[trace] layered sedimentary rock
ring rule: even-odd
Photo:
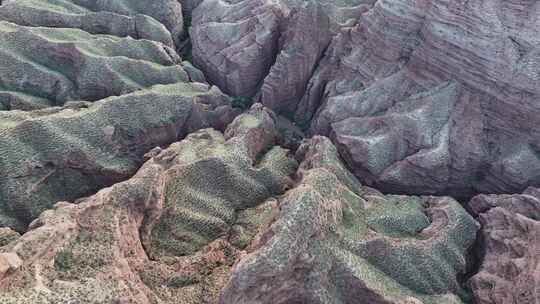
[[[78,29],[30,27],[22,26],[7,22],[0,22],[0,38],[2,42],[0,49],[0,109],[9,110],[19,109],[28,110],[52,106],[59,106],[69,101],[94,101],[110,96],[119,95],[149,87],[156,84],[167,84],[192,80],[204,81],[204,77],[187,63],[182,65],[180,57],[170,48],[160,43],[144,40],[101,35],[92,35]]]
[[[358,181],[346,171],[338,158],[336,149],[327,138],[315,137],[300,148],[297,156],[303,160],[298,173],[300,179],[294,189],[287,192],[279,201],[280,213],[270,227],[258,236],[248,249],[249,253],[234,266],[231,277],[221,296],[220,303],[360,303],[460,303],[468,297],[457,279],[467,271],[466,254],[475,239],[476,223],[457,202],[449,198],[393,196],[385,196],[375,190],[361,187]]]
[[[101,1],[73,0],[0,0],[0,303],[181,303],[264,304],[268,303],[393,304],[535,303],[539,301],[540,191],[532,186],[540,186],[540,55],[540,3],[527,0],[457,1],[437,0],[314,0],[123,0]],[[442,194],[464,199],[480,193],[497,193],[475,196],[467,205],[472,217],[457,201]],[[192,56],[197,68],[181,58],[176,51]],[[259,102],[241,116],[232,104],[246,110],[252,101]],[[184,29],[190,26],[190,42]]]
[[[190,36],[192,40],[194,62],[203,69],[210,80],[221,88],[225,93],[236,96],[251,97],[256,93],[259,83],[272,65],[278,45],[279,32],[275,29],[279,26],[280,7],[274,2],[264,0],[227,2],[218,0],[202,1],[192,14],[192,27],[190,31]]]
[[[61,202],[42,214],[30,227],[30,231],[0,249],[0,259],[10,257],[14,262],[0,274],[0,302],[5,303],[173,303],[215,303],[222,287],[225,283],[232,264],[251,240],[278,212],[278,206],[271,196],[282,193],[291,183],[289,176],[295,171],[297,164],[287,151],[275,145],[276,135],[273,114],[256,106],[252,111],[237,118],[224,134],[212,129],[198,131],[166,149],[154,149],[147,155],[149,159],[135,176],[126,181],[105,189],[77,204]]]
[[[330,42],[331,34],[340,22],[353,16],[348,10],[348,6],[363,5],[364,1],[360,0],[349,3],[330,1],[286,1],[248,0],[240,1],[206,0],[201,2],[193,12],[190,35],[193,43],[193,55],[195,63],[205,71],[210,79],[227,93],[236,96],[253,97],[278,112],[294,111],[306,88],[308,81],[325,49]]]
[[[540,251],[540,191],[535,188],[529,188],[523,194],[509,195],[480,195],[471,200],[469,207],[478,218],[483,227],[477,251],[484,256],[477,274],[472,277],[470,283],[476,303],[483,304],[522,303],[536,303],[540,301],[540,259],[538,255]]]
[[[87,1],[78,1],[68,0],[64,1],[46,0],[4,0],[0,5],[0,20],[10,21],[21,25],[69,28],[78,28],[93,34],[106,34],[124,37],[130,36],[136,39],[148,39],[163,42],[172,48],[174,42],[179,42],[183,35],[183,26],[182,7],[179,2],[172,0],[143,1],[139,0]]]
[[[62,108],[49,108],[44,110],[28,112],[14,111],[0,112],[0,198],[0,224],[23,229],[24,225],[58,201],[74,200],[92,193],[104,187],[123,180],[134,174],[142,162],[142,155],[156,146],[167,145],[195,130],[208,127],[224,128],[237,112],[229,106],[229,99],[216,88],[200,83],[178,83],[169,85],[158,85],[146,90],[89,103],[74,103]]]
[[[234,1],[204,0],[194,12],[192,34],[195,61],[229,94],[251,96],[276,110],[295,116],[296,124],[309,129],[310,133],[330,136],[355,174],[365,182],[387,192],[418,194],[448,194],[458,197],[469,197],[479,192],[493,193],[520,192],[527,186],[540,184],[539,138],[538,127],[540,114],[537,102],[539,95],[538,27],[540,23],[540,5],[535,1],[434,1],[392,0],[340,2],[266,1]]]
[[[539,93],[537,72],[540,62],[536,56],[539,39],[535,33],[539,23],[540,6],[530,1],[454,2],[444,1],[378,1],[372,9],[363,14],[356,26],[345,29],[334,40],[326,57],[310,83],[316,92],[310,92],[300,105],[298,116],[308,120],[305,113],[313,113],[312,133],[330,134],[349,164],[358,176],[386,191],[412,193],[442,193],[464,197],[478,192],[497,193],[522,191],[527,185],[537,185],[540,181],[540,162],[538,158],[538,135],[536,126],[540,116],[536,105]]]

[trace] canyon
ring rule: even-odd
[[[315,0],[110,0],[0,0],[0,303],[93,303],[136,304],[173,303],[265,304],[269,303],[380,304],[491,304],[538,303],[540,295],[540,128],[540,2],[529,0]]]

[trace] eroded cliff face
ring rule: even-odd
[[[361,180],[382,190],[396,193],[450,195],[467,198],[477,193],[521,192],[526,186],[540,184],[540,163],[538,159],[538,134],[536,126],[540,117],[537,104],[539,83],[537,50],[540,7],[536,1],[408,1],[402,0],[354,1],[345,4],[320,2],[270,1],[249,9],[245,2],[214,1],[205,1],[195,13],[192,34],[195,61],[231,94],[253,96],[274,110],[293,115],[298,124],[309,128],[310,133],[330,136],[349,165]],[[219,50],[218,57],[205,46]]]
[[[540,294],[537,287],[540,282],[540,263],[538,259],[539,246],[538,242],[540,230],[540,191],[536,188],[528,188],[522,194],[508,195],[480,195],[469,202],[469,206],[482,225],[483,229],[477,251],[484,255],[478,273],[473,276],[470,281],[473,290],[476,303],[534,303],[540,301]]]
[[[540,302],[538,240],[540,168],[539,115],[540,61],[540,4],[531,0],[450,1],[444,0],[206,0],[106,1],[0,0],[0,303],[251,303],[399,304],[472,303],[510,304]]]

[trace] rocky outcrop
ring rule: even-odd
[[[77,29],[63,29],[21,26],[7,22],[0,22],[0,38],[2,42],[0,49],[0,108],[7,110],[23,109],[28,110],[62,105],[69,101],[93,101],[112,96],[117,96],[159,84],[167,84],[179,82],[186,82],[191,79],[201,81],[200,73],[191,73],[192,67],[185,68],[180,64],[181,60],[174,50],[160,43],[150,41],[99,35],[93,35]]]
[[[200,83],[178,83],[176,84],[155,86],[149,89],[117,97],[112,97],[92,103],[71,104],[63,108],[50,108],[45,110],[29,112],[12,111],[0,112],[0,194],[0,224],[22,230],[27,223],[58,201],[73,200],[90,194],[102,188],[124,180],[133,175],[141,164],[143,154],[157,146],[167,145],[195,130],[208,127],[224,128],[237,112],[229,106],[229,99],[216,88]]]
[[[255,1],[247,0],[230,2],[221,0],[204,0],[193,12],[192,28],[190,34],[193,44],[193,55],[195,63],[204,70],[212,82],[221,87],[225,92],[234,96],[252,97],[279,113],[285,113],[294,111],[306,88],[308,81],[324,51],[330,42],[332,29],[348,14],[340,12],[343,4],[323,1],[269,1],[265,0]]]
[[[258,236],[248,249],[249,253],[234,266],[231,277],[221,296],[220,303],[356,303],[360,300],[369,303],[459,303],[468,297],[457,279],[467,271],[466,253],[475,240],[476,223],[457,202],[449,198],[386,196],[375,190],[361,187],[357,180],[344,169],[337,156],[337,152],[328,139],[316,136],[301,147],[297,156],[304,159],[298,172],[300,180],[297,185],[279,200],[280,214],[270,227]]]
[[[291,183],[290,174],[294,172],[297,165],[294,159],[283,149],[273,145],[276,139],[273,114],[260,107],[255,107],[248,113],[237,118],[224,134],[212,129],[205,129],[191,134],[184,140],[164,149],[155,149],[146,155],[149,159],[137,173],[127,181],[119,183],[75,204],[64,202],[57,203],[54,208],[43,213],[23,236],[0,249],[2,255],[17,255],[23,264],[10,270],[0,282],[0,302],[5,303],[160,303],[215,303],[235,259],[240,258],[240,252],[251,240],[278,212],[278,206],[270,197],[284,191]]]
[[[109,0],[0,0],[0,303],[193,304],[205,303],[436,304],[489,304],[532,303],[540,302],[539,248],[540,188],[540,51],[540,3],[528,0],[456,1],[441,0]]]
[[[540,189],[530,188],[520,195],[480,195],[471,200],[469,207],[483,226],[477,251],[484,256],[478,272],[470,281],[476,304],[535,303],[540,301],[540,292],[537,288],[540,284],[540,261],[538,254],[540,247]]]
[[[65,1],[43,0],[3,0],[0,7],[0,20],[8,21],[27,26],[40,26],[64,28],[77,28],[93,34],[105,34],[123,37],[130,36],[136,39],[148,39],[161,42],[173,48],[173,42],[179,42],[183,37],[183,27],[182,6],[176,0],[162,0],[150,1],[132,0],[124,1],[120,0],[106,1],[77,1],[69,0]]]
[[[352,303],[360,299],[376,303],[462,303],[468,297],[459,280],[469,267],[466,254],[475,238],[476,223],[457,202],[449,198],[392,196],[362,186],[340,161],[336,149],[326,137],[316,137],[302,144],[295,158],[301,160],[300,168],[287,151],[275,145],[280,137],[276,116],[257,103],[249,112],[236,118],[223,134],[213,129],[200,130],[166,149],[156,148],[145,156],[149,159],[133,177],[75,203],[59,202],[32,223],[29,231],[20,237],[15,237],[0,249],[1,254],[12,256],[17,263],[6,269],[0,283],[2,303],[65,303],[72,301],[103,303]]]
[[[281,11],[279,5],[274,2],[265,0],[228,2],[219,0],[202,1],[193,12],[190,32],[193,48],[193,59],[196,65],[202,68],[210,81],[218,86],[226,93],[234,96],[251,97],[256,93],[260,83],[272,65],[278,45],[279,33],[278,28]]]
[[[458,197],[467,197],[479,192],[492,193],[519,192],[527,186],[540,184],[540,163],[538,159],[538,135],[536,129],[540,115],[535,104],[539,94],[537,72],[539,62],[536,58],[538,39],[534,32],[538,24],[539,7],[535,2],[525,1],[458,2],[440,1],[392,1],[380,0],[370,10],[364,13],[355,26],[343,29],[335,38],[309,85],[311,89],[299,105],[298,120],[309,121],[312,117],[311,132],[317,134],[329,134],[356,174],[368,183],[386,191],[401,193],[448,194]]]
[[[267,1],[234,1],[204,0],[195,11],[192,33],[195,62],[228,94],[252,97],[279,112],[286,113],[312,134],[321,134],[331,137],[348,164],[362,181],[386,192],[411,194],[446,195],[468,198],[478,193],[516,193],[531,185],[540,185],[539,136],[537,130],[540,114],[536,105],[539,94],[537,26],[540,7],[535,1],[511,1],[471,2],[392,0],[339,2]]]

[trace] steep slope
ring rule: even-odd
[[[163,150],[155,149],[147,155],[149,159],[137,173],[126,182],[119,183],[75,204],[61,202],[34,221],[26,234],[0,249],[0,264],[9,258],[21,264],[10,263],[6,268],[0,267],[0,303],[176,303],[215,303],[232,264],[259,229],[275,215],[277,207],[269,198],[284,191],[290,184],[289,174],[293,173],[297,165],[284,149],[273,145],[277,135],[272,114],[259,107],[236,119],[224,134],[212,129],[205,129],[189,135],[186,139]]]
[[[247,255],[234,266],[230,280],[223,293],[220,303],[360,303],[461,303],[469,298],[458,281],[459,277],[467,271],[466,256],[475,239],[476,223],[457,202],[449,198],[395,196],[382,194],[376,190],[360,186],[359,182],[345,169],[338,158],[336,148],[325,137],[314,137],[301,147],[296,157],[304,159],[297,174],[300,179],[294,188],[279,199],[280,213],[270,227],[256,238]]]
[[[122,37],[130,36],[136,39],[148,39],[165,43],[172,48],[173,42],[179,42],[183,35],[183,29],[182,6],[175,0],[157,0],[153,1],[129,0],[95,1],[83,0],[65,0],[61,1],[53,0],[4,0],[0,5],[0,20],[8,21],[27,26],[40,26],[66,28],[77,28],[95,34],[108,34]]]
[[[483,227],[480,240],[478,244],[478,252],[483,253],[483,259],[478,273],[473,276],[470,283],[474,294],[475,303],[484,304],[525,303],[534,303],[540,301],[540,259],[538,255],[540,248],[540,191],[535,188],[528,188],[523,194],[509,195],[479,195],[469,202],[469,207],[478,218]]]
[[[298,163],[283,149],[274,145],[279,138],[275,115],[258,104],[247,113],[236,118],[223,134],[211,129],[198,131],[166,149],[154,149],[139,172],[127,181],[119,183],[75,204],[60,202],[40,216],[23,236],[12,235],[0,254],[6,267],[2,268],[0,288],[4,291],[0,298],[3,303],[68,303],[72,301],[100,303],[271,303],[355,303],[360,298],[373,303],[462,303],[468,296],[459,279],[468,269],[466,254],[475,239],[476,223],[457,202],[449,198],[388,196],[361,185],[344,167],[337,155],[337,151],[327,138],[317,137],[303,144],[296,156],[302,161],[297,172]]]
[[[386,192],[416,194],[446,194],[467,199],[477,193],[516,193],[531,185],[540,185],[540,170],[538,125],[540,114],[537,102],[539,95],[538,27],[540,23],[540,4],[536,1],[511,0],[503,1],[390,0],[333,2],[319,1],[233,1],[205,0],[194,11],[192,33],[195,62],[228,94],[252,97],[277,111],[294,117],[297,124],[316,134],[330,136],[349,166],[362,181]]]
[[[236,113],[229,105],[229,99],[216,88],[200,83],[179,83],[168,85],[158,85],[146,90],[101,100],[93,103],[82,103],[62,108],[50,108],[46,110],[30,112],[12,111],[0,112],[0,196],[0,224],[23,230],[24,226],[58,201],[74,200],[126,179],[136,172],[142,161],[143,154],[157,146],[167,145],[195,130],[208,127],[224,128]]]

